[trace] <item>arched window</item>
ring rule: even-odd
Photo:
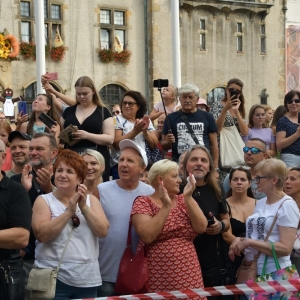
[[[223,87],[219,87],[215,88],[209,92],[207,100],[209,106],[213,104],[216,101],[220,101],[224,98],[225,94],[225,88]]]
[[[26,103],[26,107],[28,115],[30,116],[32,111],[32,102],[35,98],[37,94],[37,82],[33,82],[25,88],[24,92],[24,96]],[[55,83],[51,82],[50,83],[53,87],[53,88],[59,92],[61,92],[61,90]]]
[[[121,98],[126,91],[125,88],[117,84],[109,84],[105,86],[100,89],[99,94],[101,98],[104,102],[107,105],[111,107],[115,105],[120,103]]]

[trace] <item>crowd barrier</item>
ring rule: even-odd
[[[72,300],[116,300],[120,299],[133,300],[148,300],[152,299],[154,300],[176,298],[178,299],[199,296],[214,296],[229,295],[248,294],[256,292],[259,293],[265,292],[268,293],[273,293],[277,291],[296,291],[300,290],[300,282],[299,278],[294,280],[272,281],[258,283],[244,284],[240,284],[224,286],[211,287],[202,289],[190,289],[186,290],[165,292],[153,293],[130,295],[126,295],[110,297],[87,298],[77,299]]]

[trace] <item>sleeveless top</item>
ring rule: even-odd
[[[99,250],[98,239],[89,227],[78,206],[77,205],[76,213],[80,220],[80,226],[74,229],[58,272],[58,280],[59,280],[68,285],[79,287],[91,287],[98,286],[102,284],[98,260]],[[48,242],[42,243],[36,240],[35,260],[34,265],[39,268],[56,268],[58,264],[65,245],[72,227],[71,222],[68,222],[61,232],[54,238]],[[51,220],[54,219],[66,211],[66,206],[62,203],[51,193],[42,195],[41,196],[46,202],[51,212]],[[90,199],[88,194],[86,204],[90,207]]]

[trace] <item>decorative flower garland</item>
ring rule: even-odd
[[[8,59],[9,58],[15,58],[19,53],[19,44],[17,40],[13,35],[9,34],[0,33],[0,58]]]
[[[125,49],[119,53],[110,49],[100,49],[99,52],[100,61],[104,63],[109,63],[113,61],[121,63],[126,63],[127,65],[130,61],[130,58],[132,54],[130,51]]]
[[[62,46],[54,48],[53,46],[50,50],[50,48],[47,44],[45,47],[45,57],[49,57],[49,53],[52,60],[57,61],[62,61],[65,55],[66,48]],[[25,59],[29,59],[36,60],[36,45],[33,43],[21,42],[20,45],[20,52],[23,56]]]

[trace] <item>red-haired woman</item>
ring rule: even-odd
[[[12,159],[11,155],[8,141],[8,137],[12,130],[9,123],[5,120],[6,121],[0,122],[0,138],[4,143],[6,147],[6,156],[5,161],[2,165],[1,171],[7,171],[11,169],[12,167]]]
[[[72,227],[74,228],[58,273],[55,299],[95,298],[97,294],[97,286],[102,284],[98,260],[99,251],[98,238],[106,236],[108,230],[109,224],[99,201],[93,196],[88,194],[86,186],[82,184],[86,176],[87,166],[83,158],[75,152],[70,150],[61,150],[54,165],[54,169],[55,183],[57,190],[51,193],[39,196],[36,200],[33,207],[32,227],[37,240],[36,242],[35,259],[34,265],[38,268],[56,268]]]

